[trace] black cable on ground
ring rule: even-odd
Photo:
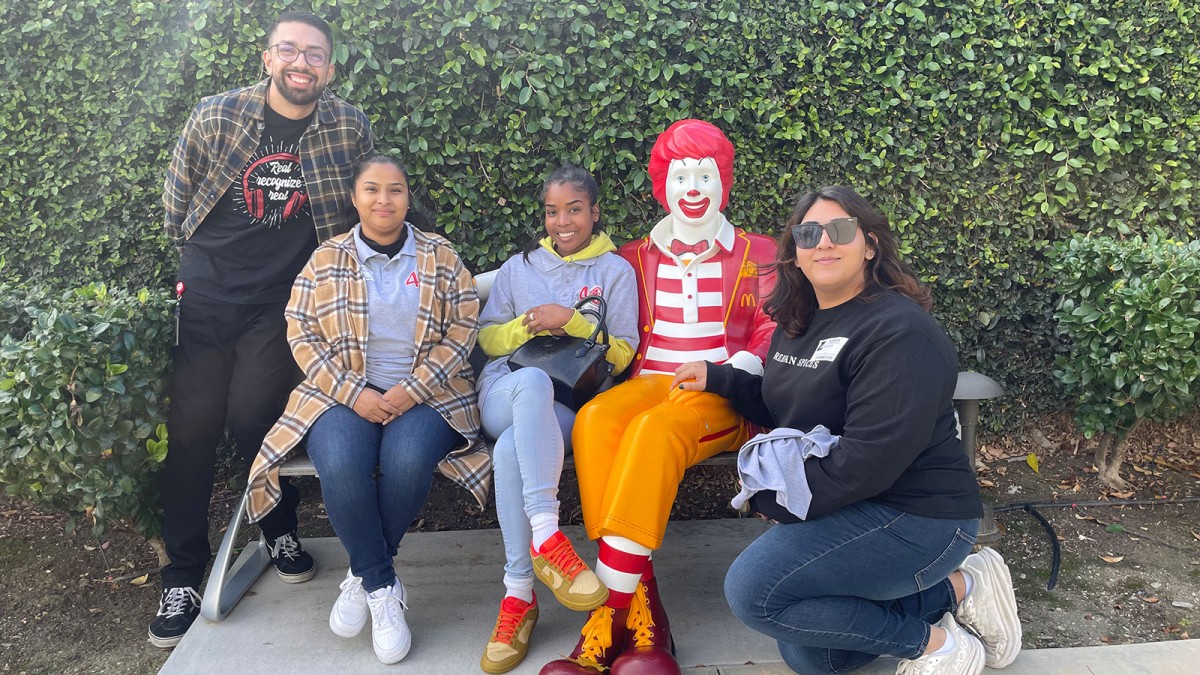
[[[1181,497],[1160,499],[1097,500],[1085,501],[1040,501],[1016,503],[993,507],[993,513],[999,513],[1017,510],[1025,510],[1030,507],[1039,508],[1055,508],[1105,506],[1122,506],[1168,504],[1176,504],[1200,502],[1200,496]]]
[[[1194,503],[1200,501],[1200,496],[1183,497],[1160,499],[1098,500],[1065,502],[1043,501],[1016,503],[993,507],[993,513],[999,513],[1022,510],[1032,515],[1043,527],[1050,538],[1052,549],[1052,560],[1047,590],[1054,590],[1061,563],[1061,545],[1053,526],[1037,509],[1042,508],[1121,506]]]
[[[1053,590],[1056,584],[1061,562],[1061,546],[1057,534],[1048,520],[1031,504],[1027,504],[1022,508],[1040,522],[1047,533],[1050,539],[1052,547],[1052,559],[1049,577],[1047,585],[1047,590]]]

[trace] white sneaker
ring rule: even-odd
[[[984,646],[987,666],[991,668],[1003,668],[1011,664],[1020,652],[1022,639],[1022,628],[1017,612],[1017,606],[1010,574],[1000,554],[990,548],[983,548],[978,552],[967,557],[960,569],[975,582],[972,591],[960,605],[956,613],[957,620],[980,638]]]
[[[371,592],[366,596],[372,620],[372,642],[377,658],[384,664],[396,663],[406,656],[411,646],[411,633],[405,620],[406,602],[406,592],[401,581],[397,578],[391,586]]]
[[[936,625],[952,634],[956,642],[955,647],[949,653],[942,655],[927,654],[916,659],[899,661],[896,671],[896,675],[979,675],[984,669],[984,649],[980,640],[959,626],[951,613],[947,612]]]
[[[333,633],[342,637],[349,638],[354,637],[359,634],[366,623],[369,614],[368,607],[367,595],[362,586],[361,578],[356,576],[348,569],[346,579],[340,584],[341,592],[330,613],[329,624]]]

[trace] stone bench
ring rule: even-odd
[[[245,522],[249,494],[248,487],[232,516],[214,560],[212,570],[201,602],[201,614],[207,621],[220,622],[233,608],[271,563],[267,542],[261,538],[248,544],[234,560],[234,553],[238,537]],[[958,382],[954,396],[960,419],[964,447],[974,466],[975,430],[981,400],[1002,394],[998,384],[985,376],[968,371],[959,373]],[[294,452],[280,468],[280,476],[317,476],[316,468],[304,452]],[[496,275],[495,271],[482,273],[475,278],[481,302],[486,302]],[[700,462],[697,466],[732,465],[736,463],[737,452],[726,452]],[[567,456],[564,463],[567,468],[573,467],[573,457]],[[472,360],[477,360],[481,351],[477,349]]]

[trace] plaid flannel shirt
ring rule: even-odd
[[[296,280],[286,312],[289,344],[307,378],[290,395],[285,411],[267,435],[250,472],[251,495],[248,511],[251,522],[260,519],[278,503],[280,496],[278,469],[290,451],[302,440],[315,420],[336,403],[350,407],[366,385],[365,354],[368,331],[368,297],[351,232],[321,244]],[[467,359],[476,341],[480,303],[473,279],[445,238],[410,228],[416,242],[420,308],[415,319],[416,356],[411,376],[399,383],[415,401],[435,408],[468,442],[450,454],[437,466],[442,473],[471,492],[482,508],[486,505],[492,461],[482,440],[473,373]]]
[[[164,185],[165,226],[168,237],[180,250],[229,188],[258,148],[265,123],[265,112],[269,78],[254,85],[202,99],[190,116],[174,149]],[[315,118],[300,139],[299,155],[319,242],[346,231],[358,220],[350,200],[349,179],[355,163],[373,150],[374,142],[369,122],[363,112],[339,99],[325,90],[318,99]]]

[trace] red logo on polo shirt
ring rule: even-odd
[[[404,285],[411,286],[417,286],[419,283],[417,276],[415,272],[411,272]]]
[[[591,296],[602,296],[602,287],[599,286],[591,287],[585,285],[581,289],[578,295],[579,300]]]

